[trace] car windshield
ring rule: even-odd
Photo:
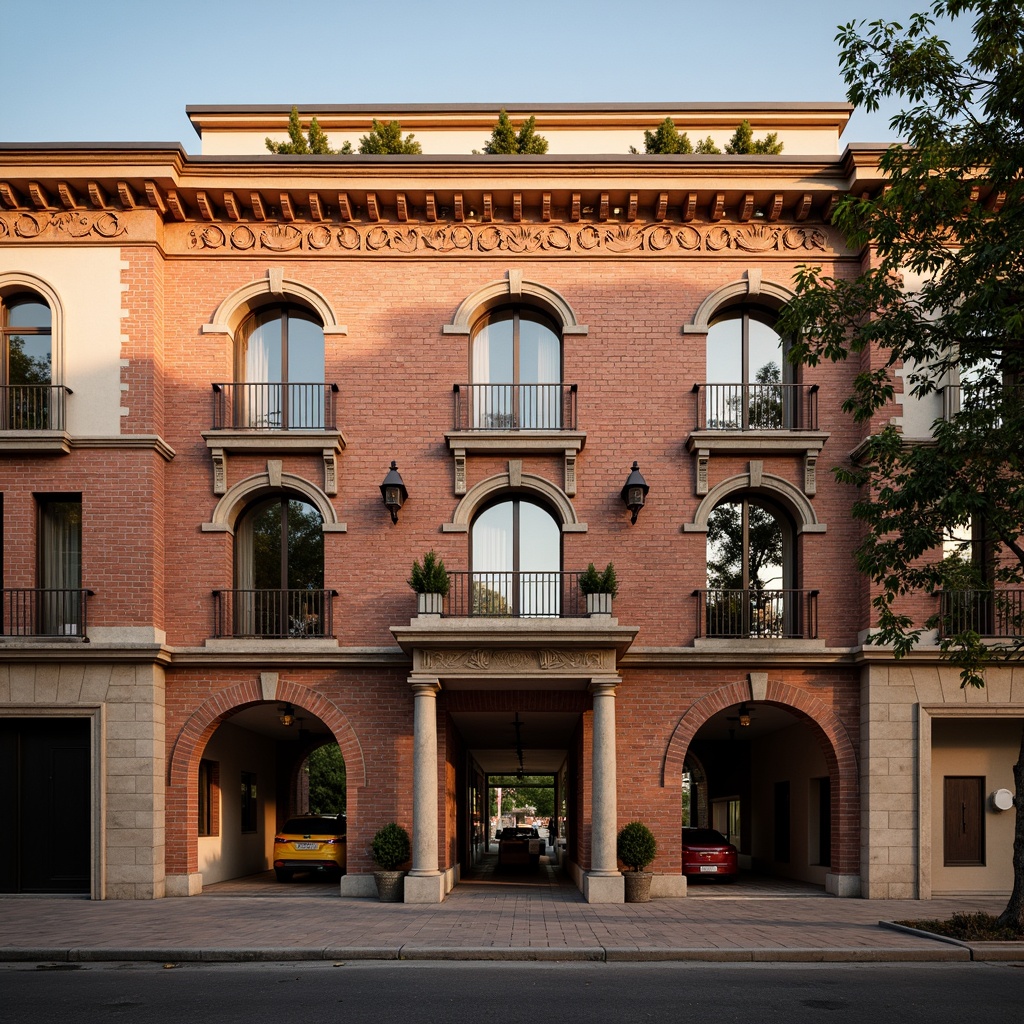
[[[728,841],[725,836],[716,830],[712,829],[708,829],[692,828],[694,829],[683,829],[683,842],[692,845],[711,845],[715,846],[728,845]]]
[[[308,835],[315,834],[340,835],[345,833],[345,820],[334,817],[311,816],[288,819],[279,831],[279,834],[291,834]]]

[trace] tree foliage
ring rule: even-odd
[[[861,368],[844,408],[873,429],[858,464],[836,474],[861,490],[853,512],[866,529],[856,560],[875,586],[873,604],[879,625],[873,639],[893,645],[896,657],[906,656],[928,628],[941,628],[943,650],[961,669],[962,685],[983,686],[986,665],[1022,654],[1021,600],[1011,605],[998,631],[1005,639],[994,642],[978,616],[915,622],[902,602],[910,593],[964,593],[964,559],[949,556],[948,539],[969,529],[977,538],[974,581],[983,579],[994,600],[1024,583],[1024,476],[1022,472],[1024,349],[1024,124],[1024,6],[983,0],[936,0],[929,12],[912,15],[906,26],[883,21],[851,23],[839,28],[840,62],[850,101],[872,112],[888,97],[906,104],[890,125],[907,144],[890,146],[879,160],[887,188],[844,197],[832,217],[854,251],[871,249],[870,264],[857,279],[834,278],[815,266],[798,269],[797,296],[784,313],[779,328],[797,338],[791,358],[806,364],[855,358]],[[959,382],[958,399],[935,423],[928,443],[915,443],[881,414],[900,389],[939,408],[937,392]],[[937,17],[973,17],[973,41],[968,55],[958,59],[935,30]],[[1015,888],[1004,918],[1024,922],[1024,816],[1019,802],[1014,858]],[[1017,794],[1024,793],[1024,744],[1015,772]]]
[[[517,131],[506,111],[501,109],[497,123],[493,129],[490,139],[484,144],[483,153],[495,155],[520,155],[525,154],[542,155],[548,151],[548,140],[536,133],[536,120],[533,115],[525,121]]]
[[[347,142],[338,150],[332,149],[315,116],[311,119],[308,132],[304,135],[298,109],[293,106],[290,113],[288,130],[289,142],[276,142],[268,137],[264,140],[268,151],[275,154],[326,155],[350,154],[352,150],[351,144]]]
[[[783,149],[783,143],[778,140],[778,134],[774,132],[767,134],[763,139],[754,140],[750,122],[745,118],[739,125],[725,148],[725,152],[729,154],[757,154],[776,155],[781,153]]]
[[[415,141],[413,133],[403,137],[400,122],[396,120],[384,123],[373,118],[371,132],[359,139],[358,153],[368,155],[413,155],[422,153],[420,143]]]
[[[346,766],[339,746],[332,741],[314,750],[308,757],[309,799],[309,812],[313,814],[328,814],[345,813],[346,808],[347,790]]]

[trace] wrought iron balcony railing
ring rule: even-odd
[[[696,598],[696,637],[744,639],[818,639],[817,606],[818,590],[802,590],[709,589],[693,591]]]
[[[577,384],[455,384],[453,388],[455,403],[455,430],[481,430],[516,431],[523,430],[577,430]]]
[[[43,588],[4,588],[0,593],[0,635],[5,637],[59,639],[77,639],[87,643],[87,599],[95,593],[91,590],[77,588],[65,589]]]
[[[333,636],[333,598],[337,596],[337,590],[298,589],[282,590],[233,589],[213,591],[215,606],[215,638],[287,638],[294,639],[329,638]]]
[[[0,385],[0,430],[19,431],[64,430],[66,422],[66,396],[73,393],[71,389],[62,385]]]
[[[1004,590],[957,590],[940,592],[939,633],[941,637],[950,637],[962,633],[972,632],[984,637],[1007,638],[1024,636],[1024,589],[1008,589]]]
[[[443,615],[449,617],[530,618],[565,618],[582,617],[587,614],[585,597],[579,590],[580,572],[541,571],[478,572],[456,571],[449,573],[451,587],[443,606]]]
[[[264,383],[233,382],[212,384],[214,396],[213,429],[242,429],[258,431],[312,430],[336,430],[336,395],[340,388],[335,384],[313,383]]]
[[[697,430],[785,431],[801,429],[818,430],[818,385],[784,384],[696,383],[692,389],[697,395]]]

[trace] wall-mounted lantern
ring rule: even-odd
[[[639,513],[645,503],[646,496],[650,488],[639,471],[638,462],[634,460],[631,471],[621,492],[621,496],[627,508],[631,513],[631,524],[635,524]]]
[[[390,469],[380,487],[383,502],[391,514],[392,522],[397,524],[398,518],[398,512],[403,505],[408,496],[408,491],[397,469],[396,461],[392,460]]]

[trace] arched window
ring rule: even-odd
[[[52,318],[50,306],[39,296],[30,292],[21,292],[7,296],[0,295],[0,333],[2,337],[2,351],[0,355],[0,384],[4,390],[0,428],[11,430],[36,430],[61,429],[63,425],[59,404],[54,402],[52,383]]]
[[[471,531],[472,614],[524,617],[559,617],[562,606],[561,531],[553,515],[542,505],[520,498],[511,498],[488,506],[474,519]]]
[[[728,307],[712,320],[707,335],[706,394],[706,426],[710,429],[768,430],[794,426],[794,412],[783,338],[774,330],[775,314],[759,306]]]
[[[316,508],[305,501],[283,494],[259,500],[245,510],[235,530],[235,579],[234,630],[236,636],[293,637],[329,635],[329,594],[324,589],[323,517]]]
[[[744,496],[717,505],[708,517],[706,625],[708,636],[729,637],[782,637],[800,635],[801,618],[794,583],[794,529],[788,515],[766,500]]]
[[[292,429],[323,429],[325,422],[325,395],[324,376],[325,350],[323,325],[306,307],[291,304],[258,309],[244,321],[237,335],[234,407],[237,426],[267,430]]]
[[[471,339],[471,359],[473,426],[479,429],[561,429],[563,422],[562,354],[561,336],[553,321],[538,311],[528,308],[513,307],[493,310],[476,323]]]

